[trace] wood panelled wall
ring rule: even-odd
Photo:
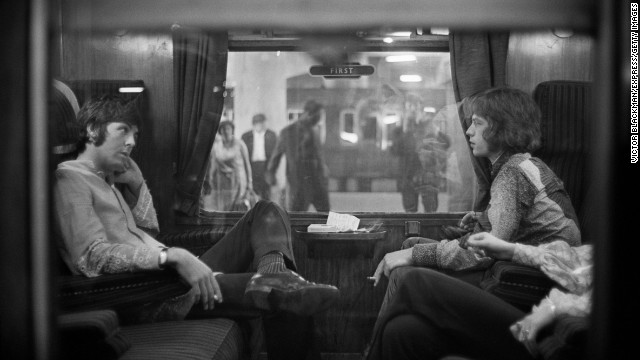
[[[160,222],[161,229],[168,229],[174,224],[172,208],[174,185],[174,163],[177,157],[177,126],[174,114],[172,42],[170,33],[160,34],[129,33],[125,31],[112,34],[81,34],[62,31],[61,40],[61,64],[58,78],[65,80],[143,80],[145,84],[145,99],[147,112],[142,127],[138,143],[132,157],[138,162],[153,195]]]
[[[356,214],[361,220],[361,227],[368,227],[376,223],[382,223],[382,230],[387,232],[386,237],[376,243],[372,254],[361,251],[354,251],[354,247],[359,245],[349,241],[338,241],[321,254],[316,250],[316,256],[310,256],[309,245],[300,239],[298,232],[305,232],[309,224],[326,223],[326,215],[304,214],[292,216],[293,249],[298,273],[311,281],[335,285],[341,290],[340,302],[325,312],[315,316],[321,351],[325,353],[342,354],[346,357],[323,357],[329,359],[337,358],[342,359],[360,358],[346,355],[361,353],[370,339],[371,333],[387,287],[388,282],[386,278],[375,287],[365,277],[373,275],[378,264],[385,254],[399,249],[406,238],[404,234],[406,221],[420,221],[421,236],[436,239],[442,239],[441,225],[456,225],[462,217],[464,213],[446,214],[433,214],[427,218],[418,214]],[[229,228],[238,221],[240,215],[228,213],[226,217],[180,219],[182,224],[179,230],[184,230],[198,226],[219,226]],[[194,251],[197,254],[204,251],[202,247]]]
[[[532,33],[514,33],[510,34],[507,62],[507,84],[525,91],[532,93],[538,83],[545,81],[556,80],[593,81],[594,47],[594,42],[593,38],[583,34],[575,34],[566,38],[561,38],[553,34],[551,30]]]

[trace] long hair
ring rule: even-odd
[[[541,113],[539,108],[530,95],[518,89],[507,87],[498,87],[483,91],[471,97],[466,108],[470,116],[474,114],[488,120],[488,129],[483,133],[483,137],[492,149],[500,149],[513,152],[531,152],[539,148],[541,143],[540,121]]]
[[[106,137],[107,128],[108,124],[115,122],[120,122],[141,128],[141,116],[134,101],[128,101],[119,96],[109,95],[102,95],[104,96],[92,99],[85,103],[78,113],[77,121],[80,127],[79,136],[77,147],[79,153],[81,153],[86,149],[86,145],[89,141],[88,129],[96,133],[96,137],[93,139],[96,146],[101,146]]]

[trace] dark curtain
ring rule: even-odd
[[[187,215],[196,215],[199,211],[199,201],[202,185],[208,165],[210,153],[218,127],[223,109],[228,53],[228,33],[204,33],[176,27],[172,30],[173,40],[173,47],[175,102],[178,125],[178,141],[177,182],[175,209]]]
[[[506,84],[506,62],[509,33],[473,33],[451,32],[449,38],[452,78],[456,101],[460,104],[459,109],[460,118],[463,131],[466,132],[471,122],[471,114],[465,110],[465,99],[472,95],[489,88]],[[474,210],[481,211],[487,207],[489,201],[490,177],[490,162],[485,158],[478,158],[471,156],[478,183],[478,187],[474,204]]]

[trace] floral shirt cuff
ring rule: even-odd
[[[515,243],[514,253],[512,257],[512,261],[520,264],[532,267],[539,267],[541,263],[541,258],[543,254],[543,251],[536,247]]]
[[[413,246],[412,251],[412,259],[415,265],[420,266],[437,266],[437,243],[429,243],[427,244],[417,244]]]
[[[136,206],[131,210],[137,225],[144,228],[153,230],[158,231],[159,229],[156,212],[154,207],[152,198],[149,189],[144,181],[141,187],[140,192]]]

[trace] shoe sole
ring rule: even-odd
[[[335,289],[304,289],[292,291],[284,291],[273,289],[263,288],[250,291],[246,293],[258,309],[269,311],[274,311],[278,310],[292,313],[303,316],[309,316],[328,309],[335,303],[339,296],[339,290]]]

